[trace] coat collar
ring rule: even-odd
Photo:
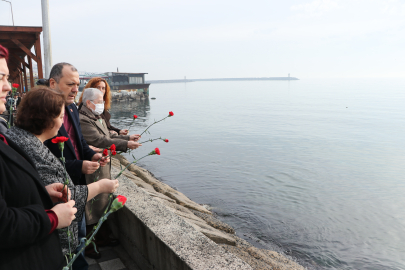
[[[100,120],[96,118],[96,116],[92,113],[90,109],[85,106],[82,106],[79,112],[81,114],[88,117],[88,118],[92,120],[95,125],[96,125],[98,129],[104,133],[104,135],[107,135],[109,131],[108,130],[106,126],[106,125],[101,124],[106,122],[104,120],[103,118],[99,118],[101,119],[101,123]]]

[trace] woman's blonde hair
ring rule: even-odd
[[[79,104],[83,103],[82,102],[84,90],[88,88],[97,88],[98,83],[103,82],[104,82],[106,86],[105,89],[105,93],[103,97],[103,99],[105,102],[104,106],[106,110],[110,109],[111,105],[111,94],[110,87],[105,79],[104,79],[100,77],[95,77],[89,80],[89,81],[84,88],[79,100]]]

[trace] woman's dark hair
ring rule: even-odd
[[[37,86],[28,92],[22,100],[18,108],[16,126],[37,135],[42,134],[46,129],[54,127],[54,119],[60,115],[62,108],[65,104],[65,98],[62,92],[57,90],[53,90],[45,86]]]
[[[6,60],[7,62],[9,54],[9,53],[7,49],[1,45],[0,46],[0,59],[3,58],[7,59]]]

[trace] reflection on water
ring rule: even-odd
[[[137,115],[138,117],[135,122],[131,125],[131,129],[134,128],[139,129],[145,126],[146,127],[149,120],[150,104],[149,98],[144,100],[136,100],[121,101],[123,102],[117,101],[112,101],[111,107],[109,111],[111,115],[111,124],[116,127],[121,129],[125,129],[131,124],[133,119],[133,115]]]

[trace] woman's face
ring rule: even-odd
[[[100,81],[96,86],[96,88],[100,90],[103,94],[104,97],[106,90],[106,84],[102,81]]]
[[[6,101],[6,97],[8,93],[11,89],[10,85],[8,81],[9,71],[5,58],[1,58],[0,61],[0,113],[3,113],[6,109],[5,105]]]
[[[52,138],[57,135],[60,128],[63,123],[63,120],[65,111],[65,107],[63,104],[62,109],[60,115],[54,119],[54,125],[49,130],[49,138]]]

